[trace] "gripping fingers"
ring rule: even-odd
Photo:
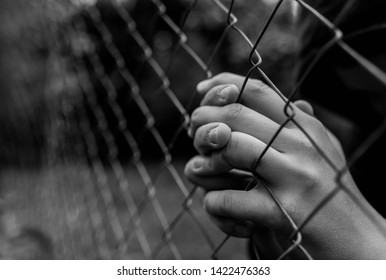
[[[208,193],[205,198],[205,207],[208,213],[214,216],[223,217],[230,219],[245,221],[249,221],[259,226],[263,226],[269,228],[276,228],[281,227],[285,224],[284,219],[285,219],[282,213],[268,193],[264,188],[257,188],[247,192],[234,190],[214,191]]]
[[[230,84],[227,84],[223,85],[219,85],[212,88],[207,92],[202,100],[200,105],[203,106],[223,106],[236,102],[237,98],[239,94],[239,88],[235,85]]]
[[[214,224],[220,228],[223,232],[229,235],[241,238],[252,238],[253,242],[257,249],[260,256],[261,256],[265,259],[273,260],[278,258],[283,252],[283,250],[277,240],[275,235],[273,231],[267,228],[260,226],[264,223],[256,223],[249,221],[214,215],[209,214],[210,218]]]
[[[249,79],[243,92],[240,103],[266,116],[281,125],[287,118],[287,116],[284,112],[286,101],[276,92],[262,81],[255,79]],[[245,80],[245,77],[229,73],[222,73],[202,82],[197,85],[197,91],[202,94],[206,94],[201,105],[224,106],[224,105],[236,102],[239,96],[239,92],[242,87]],[[290,107],[295,110],[296,114],[300,111],[294,106]],[[292,110],[288,107],[287,112],[292,115]],[[231,90],[225,90],[230,84],[232,85]],[[292,124],[291,122],[286,125],[292,128]],[[217,92],[221,95],[221,99],[219,99]],[[220,91],[219,92],[219,88],[224,90]]]
[[[186,165],[185,174],[192,183],[201,187],[208,191],[217,190],[231,189],[244,190],[251,185],[255,186],[257,182],[254,176],[249,172],[238,170],[233,170],[224,173],[212,175],[207,175],[201,176],[192,171],[191,167],[188,165]]]
[[[256,170],[251,170],[251,168],[255,162],[266,148],[266,144],[255,138],[247,134],[236,132],[232,132],[229,140],[227,144],[223,149],[216,151],[209,155],[205,156],[197,156],[193,158],[186,164],[190,172],[200,176],[218,174],[228,171],[234,168],[257,172],[267,179],[275,180],[279,174],[276,173],[285,165],[282,154],[271,147],[269,147]]]
[[[307,126],[310,119],[313,118],[313,110],[309,103],[305,101],[296,101],[293,105],[286,108],[286,99],[284,99],[276,92],[262,81],[255,79],[249,79],[243,92],[240,103],[253,110],[269,118],[278,124],[282,124],[287,120],[289,116],[293,115],[297,122],[303,126]],[[224,106],[230,104],[235,103],[240,94],[240,90],[245,80],[245,77],[229,73],[222,73],[202,82],[197,85],[197,92],[205,95],[200,106]],[[286,128],[296,128],[292,121],[286,124]]]
[[[210,123],[217,122],[225,123],[234,131],[238,131],[255,137],[266,143],[270,141],[280,127],[279,125],[270,119],[240,104],[231,104],[223,107],[205,106],[197,108],[192,114],[190,127],[191,135],[194,135],[197,129],[202,126]],[[276,149],[281,151],[291,144],[294,139],[291,136],[289,129],[283,128],[279,136],[275,138],[273,145]]]
[[[194,146],[199,153],[205,154],[213,150],[217,150],[222,148],[226,145],[229,140],[231,136],[231,129],[226,125],[222,123],[209,123],[211,124],[204,125],[198,128],[194,140]]]

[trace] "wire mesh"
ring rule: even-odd
[[[255,171],[268,150],[286,125],[291,122],[298,127],[336,173],[336,188],[321,201],[302,223],[296,224],[269,186],[258,180],[267,190],[294,229],[289,239],[292,243],[278,259],[284,259],[298,248],[308,260],[313,257],[302,244],[302,230],[339,192],[346,192],[382,232],[382,227],[363,204],[341,180],[344,175],[386,131],[384,120],[354,151],[343,169],[335,165],[304,128],[295,119],[294,102],[302,85],[317,64],[332,47],[339,47],[360,67],[366,71],[382,86],[386,86],[386,73],[352,47],[346,39],[366,30],[347,35],[337,27],[356,1],[348,1],[332,21],[311,5],[301,0],[286,1],[279,0],[269,5],[270,11],[264,24],[254,31],[253,39],[240,23],[245,16],[236,12],[237,5],[244,1],[199,0],[181,1],[177,17],[174,8],[177,2],[156,0],[142,1],[116,1],[74,1],[66,3],[47,1],[43,7],[54,15],[55,24],[45,27],[50,56],[51,78],[46,90],[49,99],[54,99],[56,110],[47,135],[49,144],[48,161],[52,167],[44,177],[47,185],[42,209],[57,207],[60,211],[47,218],[50,226],[43,226],[54,238],[58,258],[142,259],[248,258],[246,242],[224,235],[210,223],[201,205],[203,193],[198,186],[192,186],[183,176],[183,164],[193,152],[186,132],[189,127],[190,115],[200,98],[195,90],[195,84],[203,79],[212,77],[212,68],[218,71],[224,45],[230,38],[242,43],[242,60],[248,67],[238,100],[239,102],[250,78],[256,75],[273,89],[285,102],[283,110],[287,117],[251,168],[256,178],[261,179]],[[258,50],[280,11],[291,7],[310,16],[331,33],[331,38],[320,47],[289,92],[283,93],[263,70],[264,57]],[[209,17],[218,37],[210,52],[204,53],[196,47],[194,35],[190,29],[202,9],[211,10]],[[144,14],[134,14],[135,7],[143,5]],[[257,186],[254,180],[246,191]]]

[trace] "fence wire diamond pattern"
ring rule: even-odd
[[[235,12],[241,0],[182,1],[178,17],[172,4],[159,0],[137,1],[74,1],[59,5],[56,1],[47,1],[44,8],[65,16],[57,17],[55,25],[47,26],[53,71],[58,84],[47,91],[55,95],[60,113],[55,119],[53,132],[61,135],[52,145],[50,161],[54,165],[72,167],[58,176],[55,168],[49,177],[57,187],[51,190],[50,198],[55,197],[52,204],[63,205],[65,215],[54,214],[50,219],[61,219],[63,224],[57,226],[64,236],[55,238],[61,244],[56,252],[59,258],[142,259],[247,258],[248,242],[223,235],[209,220],[202,206],[203,190],[187,182],[183,174],[183,167],[188,155],[192,155],[192,145],[187,136],[191,114],[201,97],[195,91],[196,82],[210,77],[221,68],[218,64],[226,40],[238,40],[244,47],[239,49],[248,68],[238,101],[251,76],[257,76],[272,88],[287,103],[283,109],[287,118],[250,169],[255,170],[268,149],[287,124],[291,122],[301,130],[335,172],[337,186],[307,217],[301,224],[295,224],[273,192],[260,180],[253,180],[246,191],[257,186],[266,188],[292,226],[291,245],[278,259],[286,258],[293,250],[300,249],[305,258],[313,259],[302,244],[302,230],[321,209],[340,192],[345,192],[365,211],[364,207],[341,181],[343,175],[367,151],[386,129],[385,121],[354,150],[345,169],[338,168],[296,120],[292,103],[298,95],[299,89],[315,66],[332,47],[339,47],[382,85],[386,87],[386,73],[349,45],[344,33],[337,27],[355,1],[347,1],[333,22],[305,1],[299,0],[287,1],[279,0],[269,6],[271,10],[264,25],[254,31],[253,38],[241,22],[246,15]],[[283,93],[263,70],[265,56],[259,52],[259,48],[280,11],[291,8],[312,17],[331,32],[331,39],[320,48],[289,92]],[[197,46],[192,28],[196,15],[204,9],[210,9],[216,29],[217,39],[210,52],[204,53]],[[143,5],[144,14],[132,13],[136,5]],[[57,235],[53,229],[48,229],[52,234]],[[366,213],[371,219],[373,214]]]

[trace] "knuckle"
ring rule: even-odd
[[[197,129],[197,130],[194,137],[193,144],[196,150],[200,152],[202,149],[207,148],[211,145],[208,145],[211,143],[208,135],[211,129],[211,128],[206,126],[202,126]]]
[[[266,84],[260,80],[256,79],[254,79],[253,79],[251,84],[250,82],[250,88],[253,92],[257,92],[258,94],[262,94],[266,93],[266,92],[271,90],[271,88]]]
[[[302,184],[305,188],[305,190],[312,188],[319,185],[320,175],[317,169],[312,166],[311,164],[306,165],[302,164],[297,164],[293,166],[295,166],[292,170],[294,176],[296,181],[298,182],[302,182]]]
[[[230,79],[235,75],[229,72],[224,72],[219,74],[215,77],[222,81],[226,81]]]
[[[191,116],[191,120],[190,120],[192,125],[194,125],[198,123],[199,123],[200,117],[202,113],[202,108],[200,107],[193,111],[193,112]]]
[[[325,127],[322,122],[318,120],[315,117],[313,120],[314,124],[313,124],[315,132],[323,134],[327,134],[326,128]]]
[[[306,123],[306,125],[310,132],[317,135],[318,136],[322,134],[326,133],[326,129],[322,122],[317,119],[313,117],[311,119],[310,117]]]
[[[326,130],[321,122],[317,121],[315,123],[312,119],[311,121],[312,122],[308,121],[302,125],[303,129],[301,130],[295,130],[291,131],[291,138],[294,145],[294,149],[310,158],[311,155],[320,153],[317,151],[317,147],[315,142],[319,139]]]
[[[224,72],[215,76],[214,79],[218,82],[216,83],[222,84],[226,84],[235,83],[239,82],[240,79],[238,78],[241,77],[237,75],[229,72]]]
[[[231,104],[224,107],[225,111],[225,115],[226,119],[231,120],[237,119],[237,118],[241,117],[242,114],[244,110],[242,105],[237,103],[233,104]]]

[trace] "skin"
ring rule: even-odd
[[[186,164],[185,173],[188,179],[194,183],[203,187],[207,192],[204,203],[206,209],[215,224],[226,233],[237,237],[250,238],[262,256],[269,259],[284,256],[288,258],[307,258],[306,251],[315,259],[386,259],[386,228],[384,219],[376,212],[360,193],[349,172],[345,172],[341,179],[342,184],[352,195],[351,197],[336,184],[337,171],[342,169],[346,166],[345,158],[338,140],[313,116],[312,106],[304,101],[298,101],[293,104],[296,122],[306,131],[334,165],[336,170],[326,161],[307,137],[293,122],[287,123],[265,154],[258,165],[254,164],[276,132],[288,117],[284,113],[285,101],[270,88],[259,80],[249,79],[239,104],[235,103],[245,77],[224,73],[198,84],[197,91],[204,96],[200,105],[192,114],[189,135],[194,138],[194,145],[199,153]],[[340,188],[328,203],[309,220],[301,231],[301,245],[306,250],[300,250],[298,246],[288,254],[283,254],[293,243],[293,239],[289,239],[297,226],[301,225],[320,202],[338,188]],[[292,219],[287,218],[279,207],[283,207]],[[246,187],[251,184],[254,180],[253,189],[245,191]],[[275,201],[280,201],[280,206]]]

